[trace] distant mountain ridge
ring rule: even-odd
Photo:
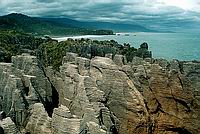
[[[108,22],[84,22],[66,18],[55,18],[35,17],[30,17],[26,15],[22,14],[14,13],[9,14],[4,16],[0,16],[0,31],[1,29],[5,30],[9,29],[10,30],[14,30],[22,32],[29,33],[36,35],[45,35],[56,36],[77,35],[89,35],[87,34],[94,35],[108,35],[113,34],[113,30],[115,32],[156,32],[154,31],[146,28],[137,24],[124,24]]]
[[[111,30],[106,30],[98,29],[100,30],[86,28],[82,27],[78,27],[70,25],[65,25],[50,21],[46,21],[38,18],[26,16],[26,15],[16,13],[12,13],[4,16],[0,16],[0,30],[14,30],[22,32],[29,33],[36,35],[60,35],[64,36],[69,35],[85,35],[89,34],[96,35],[106,35],[113,34],[113,31]]]

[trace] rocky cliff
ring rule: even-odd
[[[120,55],[113,56],[108,54],[104,57],[95,57],[91,59],[80,57],[76,54],[72,53],[67,53],[63,60],[60,71],[55,71],[51,66],[43,68],[36,57],[25,54],[12,57],[12,63],[0,63],[0,111],[4,111],[0,113],[0,133],[13,134],[21,133],[26,134],[96,134],[200,134],[200,73],[200,62],[183,62],[175,60],[169,62],[163,59],[151,59],[149,58],[143,59],[135,57],[131,63],[127,63],[125,57]]]

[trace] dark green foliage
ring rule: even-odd
[[[27,53],[34,54],[35,49],[37,49],[40,44],[45,41],[46,40],[44,40],[40,38],[36,38],[28,34],[26,34],[18,32],[11,30],[6,30],[2,31],[1,29],[0,34],[0,62],[4,61],[5,62],[11,62],[11,56],[19,54],[26,52]]]
[[[93,31],[89,31],[89,34],[96,35],[113,35],[114,34],[112,30],[91,30]]]
[[[136,56],[144,58],[152,57],[152,55],[151,51],[148,51],[148,44],[145,42],[141,44],[140,47],[140,49],[139,47],[136,53]]]
[[[127,61],[128,62],[130,62],[134,59],[132,58],[136,56],[137,49],[133,47],[132,47],[128,49],[127,50],[125,54]]]
[[[58,43],[54,41],[50,42],[44,43],[40,46],[39,47],[37,53],[37,55],[41,62],[44,66],[48,66],[50,65],[54,67],[54,69],[57,69],[58,71],[60,64],[61,66],[62,60],[62,59],[66,53],[66,48],[67,50],[68,44],[66,43]]]

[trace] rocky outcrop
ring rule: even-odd
[[[170,63],[162,59],[153,60],[151,65],[149,62],[143,63],[136,66],[132,65],[133,70],[126,73],[135,80],[133,81],[138,81],[137,85],[143,95],[148,112],[150,116],[150,127],[151,133],[157,133],[155,134],[164,133],[177,133],[196,134],[200,133],[199,130],[200,125],[199,124],[199,120],[200,116],[199,111],[199,102],[195,94],[195,93],[198,88],[198,83],[200,80],[198,75],[188,75],[195,70],[195,73],[198,73],[199,63],[181,62],[174,60]],[[191,80],[195,76],[195,80]],[[140,61],[136,63],[141,63]]]
[[[75,115],[80,119],[80,130],[81,134],[89,133],[130,133],[142,131],[145,132],[147,131],[145,125],[147,127],[148,114],[144,102],[143,98],[139,91],[135,87],[131,80],[128,77],[122,70],[122,68],[114,63],[111,59],[103,57],[96,57],[91,60],[84,58],[78,57],[73,54],[67,53],[71,56],[64,57],[63,65],[60,67],[60,73],[52,74],[52,69],[48,68],[46,72],[51,81],[59,93],[59,103],[69,108],[70,112]],[[124,58],[115,58],[119,60]],[[121,67],[124,63],[121,61]],[[69,59],[76,59],[73,61]],[[144,126],[141,126],[142,123]]]
[[[61,134],[65,133],[74,134],[79,134],[80,130],[80,127],[81,119],[80,119],[74,115],[71,114],[69,109],[65,106],[61,105],[59,108],[55,108],[53,113],[52,120],[52,128],[53,134]]]
[[[37,61],[36,57],[28,55],[17,56],[12,58],[12,63],[0,63],[0,92],[1,96],[0,105],[0,111],[4,111],[20,129],[22,133],[29,133],[34,134],[38,133],[59,134],[148,134],[199,134],[200,127],[199,123],[200,117],[199,71],[200,66],[199,62],[182,62],[175,60],[169,62],[163,59],[157,59],[147,58],[145,59],[134,57],[132,63],[127,63],[125,57],[120,55],[106,55],[106,57],[95,57],[91,59],[80,57],[76,54],[72,53],[67,53],[63,60],[59,71],[55,71],[52,67],[42,68]],[[147,47],[144,43],[142,47]],[[5,116],[1,118],[5,121]],[[5,127],[1,127],[5,131]]]
[[[143,98],[139,91],[137,90],[132,82],[128,77],[122,70],[120,67],[113,63],[113,61],[109,59],[100,57],[95,57],[97,58],[92,59],[91,64],[91,71],[90,69],[91,76],[96,82],[99,89],[105,93],[106,100],[105,104],[113,114],[115,119],[114,118],[116,125],[117,123],[116,128],[119,133],[136,133],[140,131],[142,132],[146,132],[146,125],[148,118],[148,114],[146,109],[145,106]],[[143,126],[140,125],[143,124]]]
[[[3,134],[20,134],[20,132],[17,128],[17,127],[13,121],[12,121],[10,117],[8,117],[2,120],[0,120],[0,133]]]
[[[39,66],[36,57],[25,54],[24,54],[20,56],[16,56],[12,57],[12,63],[0,63],[0,111],[4,111],[5,112],[7,116],[11,117],[11,118],[19,128],[23,128],[26,123],[27,117],[29,114],[29,108],[34,104],[38,102],[41,102],[45,106],[47,111],[51,114],[51,110],[49,106],[51,104],[52,100],[52,88],[50,83],[42,70]]]
[[[30,116],[28,120],[28,122],[25,129],[26,133],[37,134],[41,133],[44,134],[50,134],[52,133],[51,128],[51,119],[48,115],[44,108],[43,104],[39,103],[35,103],[31,108],[30,112]]]

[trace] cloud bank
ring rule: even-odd
[[[174,28],[174,29],[182,27],[191,28],[200,24],[200,4],[199,0],[153,0],[66,0],[32,0],[26,1],[28,0],[0,0],[0,15],[4,15],[6,14],[15,12],[37,17],[65,17],[83,21],[99,21],[114,22],[119,23],[117,22],[130,23],[137,23],[146,26],[150,28],[158,28],[163,29]]]

